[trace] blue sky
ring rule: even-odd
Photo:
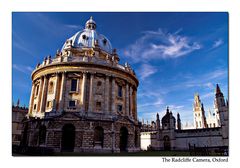
[[[157,112],[163,117],[167,105],[175,113],[179,112],[183,122],[193,122],[193,114],[192,109],[194,94],[198,92],[206,110],[213,109],[214,91],[217,82],[220,86],[222,91],[227,99],[228,95],[228,13],[93,13],[89,13],[12,13],[12,88],[13,102],[17,102],[18,97],[21,101],[21,105],[28,105],[31,88],[31,80],[30,76],[37,63],[42,61],[45,56],[55,54],[57,49],[61,49],[66,39],[70,37],[85,26],[85,23],[92,15],[97,24],[97,31],[107,37],[111,42],[113,47],[117,49],[122,63],[129,62],[134,69],[140,82],[138,90],[138,114],[140,119],[150,120],[154,119]]]

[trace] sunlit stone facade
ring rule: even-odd
[[[119,64],[120,59],[115,48],[113,50],[110,41],[103,35],[99,34],[96,30],[97,26],[94,20],[91,17],[87,22],[85,28],[77,33],[66,41],[61,50],[57,52],[53,59],[51,56],[46,57],[41,64],[37,64],[36,68],[32,73],[32,87],[29,105],[28,120],[25,121],[25,130],[23,134],[23,144],[30,146],[40,146],[54,149],[54,151],[97,152],[139,151],[140,147],[140,135],[139,124],[137,118],[137,94],[138,80],[134,72],[127,62],[124,66]]]
[[[215,92],[214,104],[215,118],[212,122],[207,121],[205,115],[204,107],[200,100],[200,96],[198,94],[194,96],[194,106],[193,110],[194,122],[197,123],[195,128],[187,129],[183,129],[181,123],[180,114],[178,113],[176,119],[168,107],[165,114],[160,121],[158,113],[156,116],[156,121],[152,121],[151,124],[142,123],[141,134],[141,149],[144,150],[152,149],[155,150],[190,150],[193,148],[204,148],[209,151],[225,151],[226,156],[229,145],[229,109],[228,100],[225,100],[223,93],[221,91],[219,86],[217,84]]]

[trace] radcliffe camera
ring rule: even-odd
[[[19,156],[228,156],[229,150],[229,118],[228,85],[228,13],[223,12],[193,13],[181,12],[177,13],[151,12],[133,12],[129,13],[121,12],[78,12],[74,13],[66,12],[47,12],[43,13],[35,12],[12,12],[12,141],[12,156]],[[193,162],[191,158],[176,159],[171,162]],[[227,158],[222,160],[215,157],[215,162],[225,162]],[[167,157],[164,162],[169,162]]]

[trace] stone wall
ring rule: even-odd
[[[128,132],[127,151],[131,152],[135,151],[139,151],[140,147],[140,140],[139,136],[140,134],[138,126],[132,123],[127,120],[121,120],[113,122],[114,121],[105,121],[83,120],[75,118],[68,118],[62,117],[55,120],[33,120],[29,121],[30,126],[29,133],[29,140],[28,145],[38,147],[38,146],[52,148],[57,152],[61,151],[62,146],[63,126],[67,124],[72,124],[75,128],[75,133],[74,152],[120,152],[120,139],[121,133],[120,131],[122,127],[126,128]],[[104,137],[103,142],[103,146],[99,148],[99,147],[95,146],[94,137],[94,131],[97,126],[103,128],[103,133]],[[46,135],[46,139],[44,144],[39,144],[39,131],[40,125],[45,125],[47,129]]]

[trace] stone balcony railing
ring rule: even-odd
[[[43,64],[39,64],[36,66],[36,70],[43,67],[48,65],[52,65],[62,63],[80,62],[92,63],[102,65],[116,68],[127,72],[135,76],[135,73],[127,62],[124,67],[123,65],[117,63],[110,60],[106,60],[94,57],[86,56],[59,56],[53,59],[49,56],[47,59],[46,57],[42,63]]]

